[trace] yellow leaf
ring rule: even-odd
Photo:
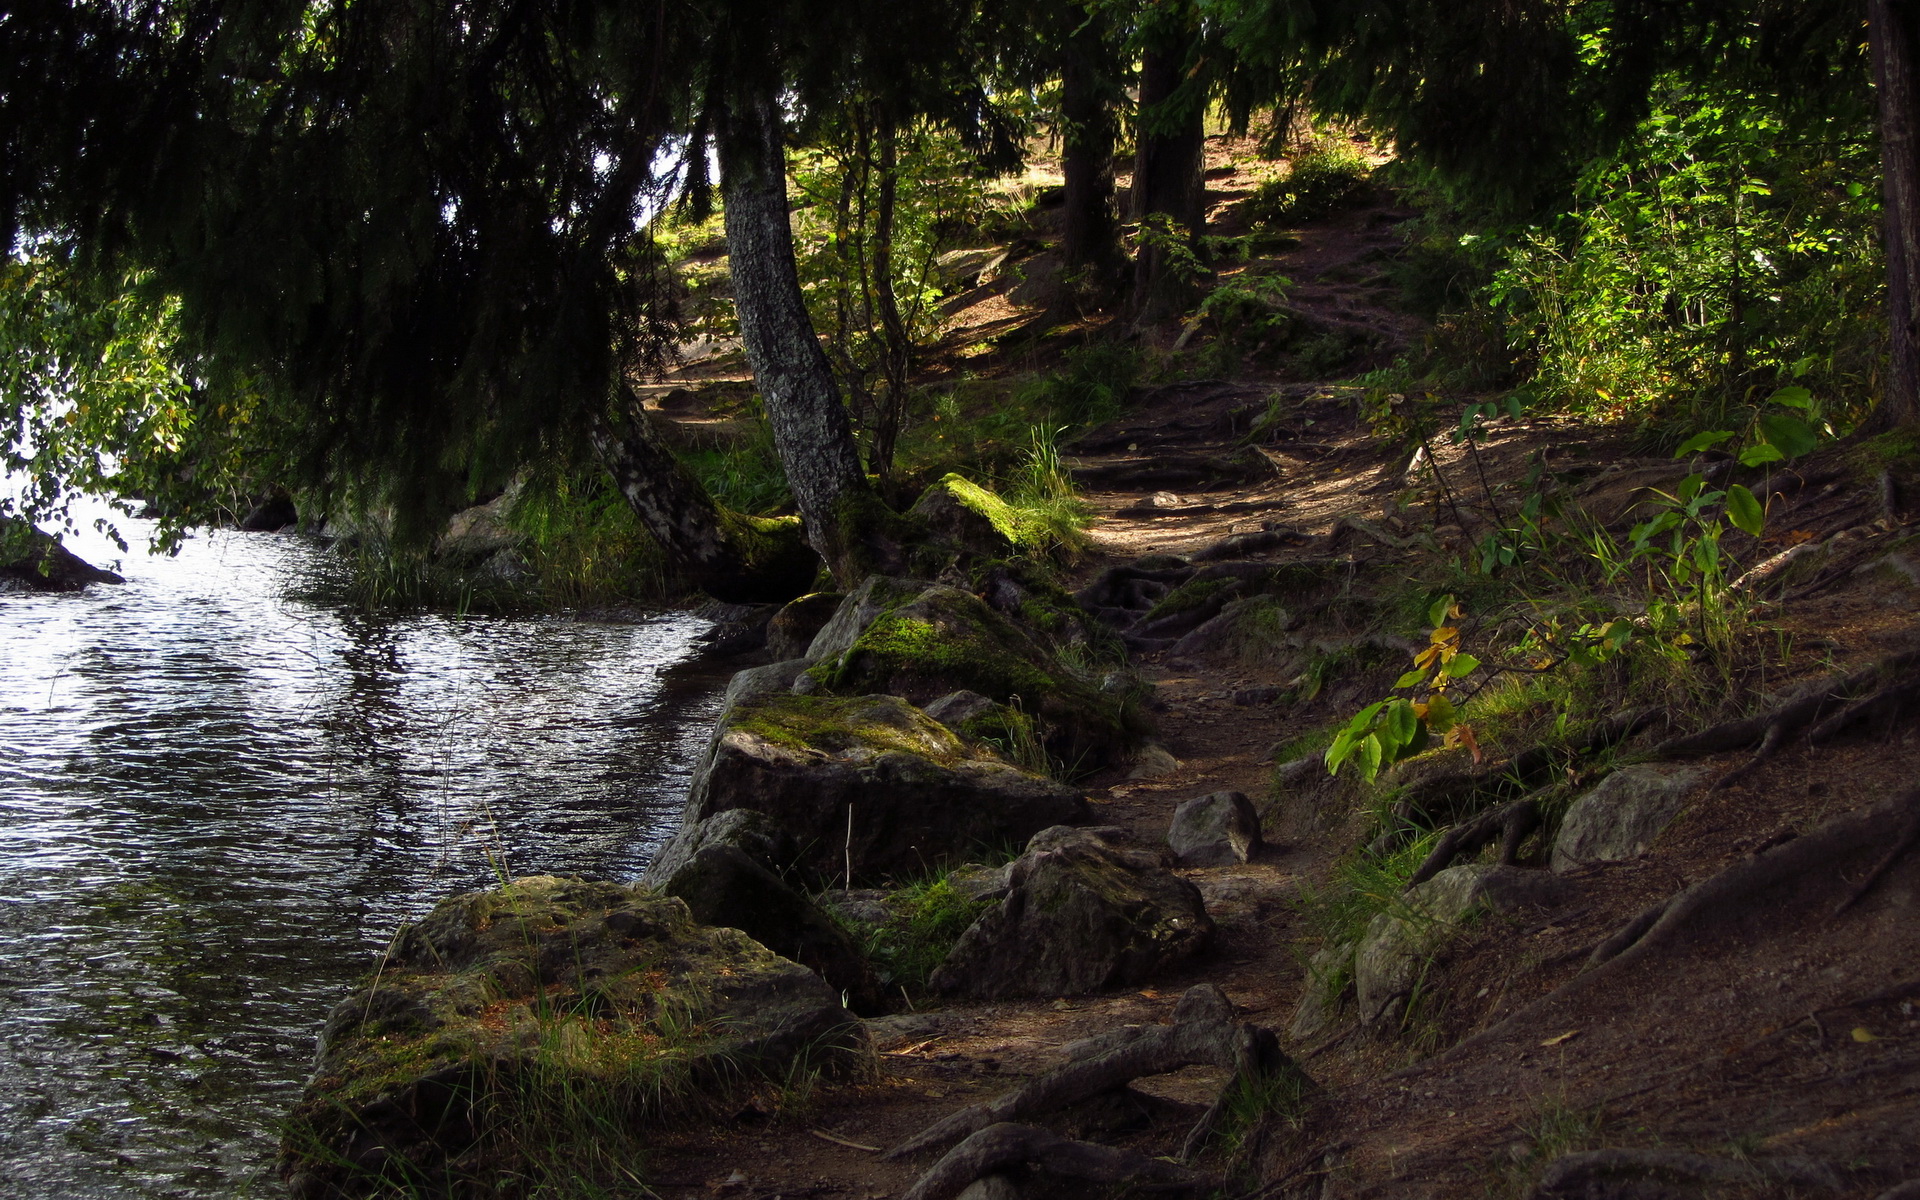
[[[1543,1047],[1551,1047],[1561,1045],[1581,1035],[1581,1030],[1575,1029],[1549,1038],[1539,1043]]]
[[[1424,668],[1433,664],[1437,659],[1441,648],[1437,646],[1430,646],[1415,655],[1414,660],[1416,667]]]
[[[1426,719],[1429,709],[1429,704],[1424,702],[1416,702],[1412,704],[1412,709],[1416,718],[1422,720]]]
[[[1437,646],[1447,644],[1457,640],[1459,633],[1458,627],[1442,626],[1433,630],[1430,636],[1431,643]]]
[[[1851,1036],[1854,1041],[1860,1043],[1869,1043],[1880,1039],[1864,1026],[1854,1028],[1851,1032]]]

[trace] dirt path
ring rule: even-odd
[[[1601,988],[1566,990],[1592,947],[1651,903],[1910,786],[1917,734],[1911,720],[1788,751],[1738,785],[1696,799],[1645,857],[1567,876],[1568,899],[1549,912],[1482,922],[1433,963],[1425,986],[1434,999],[1410,1032],[1362,1028],[1349,1016],[1306,1041],[1283,1041],[1323,1089],[1301,1122],[1271,1121],[1242,1162],[1274,1196],[1525,1196],[1555,1153],[1601,1147],[1651,1148],[1763,1165],[1699,1189],[1566,1192],[1593,1196],[1806,1195],[1869,1197],[1920,1169],[1920,865],[1903,860],[1861,902],[1836,912],[1834,889],[1870,867],[1851,860],[1756,896],[1745,914],[1716,919]],[[1179,801],[1220,789],[1240,790],[1260,803],[1270,848],[1248,865],[1181,871],[1200,888],[1220,932],[1209,956],[1146,990],[1019,1003],[957,1004],[872,1021],[882,1065],[875,1079],[775,1097],[699,1134],[670,1134],[647,1169],[661,1196],[890,1198],[903,1192],[931,1160],[889,1164],[874,1151],[1062,1061],[1066,1043],[1125,1024],[1165,1021],[1183,989],[1202,980],[1222,986],[1248,1020],[1286,1030],[1304,991],[1310,942],[1296,904],[1302,889],[1320,886],[1366,822],[1316,768],[1277,788],[1270,754],[1278,742],[1344,716],[1378,695],[1405,659],[1298,696],[1302,655],[1190,654],[1142,640],[1135,656],[1171,767],[1092,780],[1097,819],[1156,847]],[[1598,511],[1624,505],[1635,486],[1673,473],[1664,459],[1631,460],[1616,438],[1544,422],[1500,422],[1484,446],[1482,512],[1438,512],[1363,427],[1357,387],[1277,376],[1168,383],[1138,391],[1130,415],[1079,439],[1070,463],[1097,515],[1082,577],[1153,554],[1217,553],[1236,561],[1338,563],[1415,575],[1459,550],[1529,459],[1550,465]],[[1369,206],[1305,230],[1299,246],[1271,262],[1295,281],[1292,301],[1322,326],[1371,330],[1380,356],[1416,337],[1415,323],[1391,308],[1381,269],[1402,212]],[[1916,578],[1881,570],[1768,617],[1801,671],[1865,662],[1920,642]],[[1847,487],[1831,487],[1781,510],[1782,525],[1824,535],[1864,519]],[[1189,1114],[1211,1099],[1221,1072],[1195,1069],[1137,1084]],[[1062,1129],[1156,1154],[1173,1153],[1184,1124],[1172,1117],[1140,1129]],[[1227,233],[1247,178],[1216,179],[1216,215]],[[1299,614],[1310,637],[1344,632],[1336,605]],[[1438,447],[1443,468],[1467,478],[1459,448]],[[1789,1185],[1778,1163],[1816,1164]],[[1007,325],[1010,317],[982,299],[982,314]],[[1896,545],[1898,528],[1864,535]]]

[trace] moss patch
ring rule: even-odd
[[[730,720],[730,727],[782,747],[801,752],[841,753],[859,747],[906,752],[949,766],[967,756],[964,746],[939,723],[903,705],[880,704],[871,696],[776,695],[740,708]]]

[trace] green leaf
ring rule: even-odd
[[[1767,398],[1769,402],[1806,410],[1812,405],[1812,395],[1807,388],[1799,386],[1782,387]]]
[[[1519,396],[1511,393],[1505,401],[1507,411],[1515,421],[1520,420],[1522,415],[1522,406]]]
[[[1740,454],[1739,459],[1743,466],[1752,467],[1761,465],[1765,463],[1783,460],[1787,456],[1775,446],[1765,441],[1749,447]]]
[[[1369,734],[1359,745],[1362,775],[1369,784],[1376,779],[1384,757],[1383,746],[1377,734]]]
[[[1728,517],[1737,528],[1755,537],[1761,536],[1765,521],[1765,514],[1761,505],[1747,487],[1736,484],[1729,487],[1727,491],[1726,504]]]
[[[1714,430],[1696,434],[1681,445],[1674,453],[1672,457],[1676,459],[1687,457],[1713,446],[1734,436],[1734,430]]]
[[[1786,413],[1767,413],[1760,418],[1759,423],[1766,436],[1767,441],[1781,450],[1787,458],[1795,458],[1810,452],[1819,445],[1819,436],[1803,419]]]
[[[1685,504],[1698,495],[1706,485],[1706,477],[1698,472],[1684,478],[1676,490],[1676,499],[1678,503]]]
[[[1427,714],[1424,722],[1430,732],[1444,734],[1456,723],[1456,711],[1451,701],[1443,693],[1435,696],[1428,702]]]
[[[1382,750],[1391,751],[1410,744],[1419,732],[1419,720],[1409,702],[1400,701],[1388,709],[1381,733]]]
[[[1448,594],[1433,602],[1430,606],[1427,614],[1430,626],[1437,628],[1447,624],[1449,614],[1454,602],[1454,596]]]
[[[1425,680],[1427,673],[1426,668],[1416,668],[1405,673],[1392,685],[1394,689],[1399,689],[1415,687]]]
[[[1470,654],[1462,653],[1454,656],[1446,665],[1445,672],[1449,678],[1460,678],[1470,673],[1481,665],[1481,660]]]

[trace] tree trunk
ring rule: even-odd
[[[900,308],[893,280],[894,230],[898,188],[898,137],[895,129],[888,125],[879,133],[878,192],[872,256],[874,283],[884,343],[883,371],[884,391],[871,441],[870,466],[883,483],[891,479],[894,451],[904,414],[913,354],[912,341]]]
[[[806,308],[797,275],[787,203],[782,121],[776,97],[770,92],[741,101],[729,111],[721,149],[723,207],[733,289],[745,351],[765,408],[773,439],[811,544],[844,583],[868,567],[859,548],[877,499],[868,487],[848,416]]]
[[[773,522],[759,521],[721,510],[698,480],[676,459],[650,423],[637,398],[623,385],[615,414],[595,422],[591,437],[602,463],[643,526],[652,535],[675,569],[685,574],[689,582],[719,600],[736,603],[784,601],[804,592],[813,577],[817,560],[793,539],[783,538]]]
[[[1920,422],[1920,307],[1920,206],[1920,74],[1920,15],[1908,0],[1868,0],[1869,39],[1879,116],[1883,158],[1885,234],[1889,279],[1887,304],[1890,330],[1890,371],[1882,400],[1866,427],[1878,431]]]
[[[1176,107],[1168,103],[1182,82],[1190,47],[1190,33],[1181,29],[1159,35],[1143,54],[1139,88],[1138,142],[1131,198],[1132,217],[1145,223],[1153,214],[1163,214],[1174,231],[1184,232],[1189,246],[1197,253],[1204,226],[1203,160],[1204,150],[1204,106],[1189,100]],[[1172,248],[1144,237],[1136,254],[1132,307],[1137,321],[1148,324],[1184,310],[1194,293],[1194,280],[1183,275],[1172,262]]]
[[[1117,133],[1105,17],[1069,4],[1068,21],[1079,23],[1067,40],[1062,71],[1063,170],[1065,181],[1062,254],[1067,269],[1091,270],[1097,282],[1104,283],[1113,277],[1119,257],[1116,235],[1113,160]]]

